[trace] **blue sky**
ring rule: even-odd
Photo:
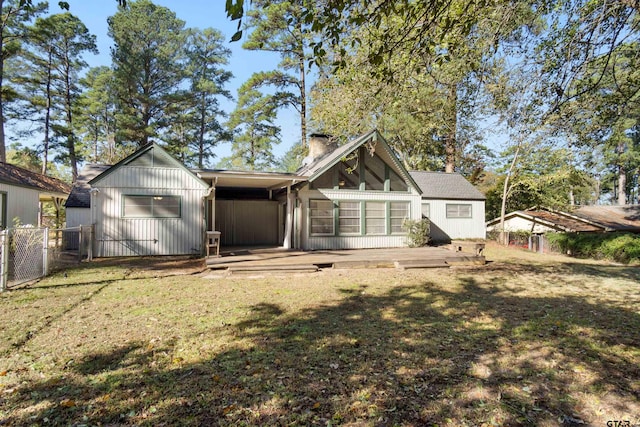
[[[96,35],[99,55],[88,55],[84,58],[90,66],[105,65],[111,65],[110,50],[113,41],[108,37],[107,18],[117,12],[117,0],[68,0],[70,7],[69,11],[80,18],[92,34]],[[185,27],[204,28],[212,27],[222,32],[228,41],[238,28],[237,23],[229,21],[224,8],[225,1],[218,0],[153,0],[155,4],[166,7],[175,12],[178,18],[186,22]],[[280,60],[278,55],[264,52],[247,51],[241,48],[242,41],[232,43],[228,42],[227,46],[233,51],[228,68],[234,75],[228,87],[235,97],[240,85],[248,79],[252,73],[263,70],[274,70]],[[294,111],[285,110],[280,112],[278,123],[281,127],[281,144],[274,149],[276,155],[280,156],[299,140],[299,124]],[[223,144],[216,151],[215,163],[223,157],[230,155],[230,144]],[[56,0],[50,0],[50,13],[57,13],[61,11]],[[222,105],[227,112],[231,112],[235,106],[235,101]]]

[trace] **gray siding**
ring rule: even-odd
[[[92,197],[92,207],[96,228],[96,256],[105,257],[116,256],[202,254],[204,230],[204,218],[203,199],[207,191],[203,184],[183,169],[122,166],[92,186],[99,191]],[[181,218],[122,218],[122,195],[166,195],[179,196],[181,200]]]
[[[90,208],[66,208],[66,227],[77,227],[81,225],[91,225],[91,212]]]
[[[453,239],[468,239],[475,238],[482,239],[486,238],[485,213],[485,205],[484,201],[458,200],[425,199],[421,202],[430,204],[431,238],[436,242],[441,242]],[[446,204],[470,204],[472,211],[472,218],[447,218],[446,213]]]
[[[27,188],[0,183],[0,192],[7,193],[7,226],[12,227],[15,218],[19,218],[21,224],[30,224],[36,226],[38,225],[39,201],[39,191]]]

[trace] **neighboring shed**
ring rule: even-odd
[[[91,213],[95,227],[95,242],[94,255],[100,257],[116,256],[202,254],[204,239],[204,199],[209,193],[208,185],[156,144],[149,144],[88,181],[91,188]]]
[[[112,165],[87,164],[82,169],[73,185],[69,196],[65,203],[66,211],[66,226],[69,228],[77,227],[83,225],[89,225],[93,223],[91,216],[90,203],[91,194],[90,193],[91,188],[89,182],[103,172],[110,168]]]
[[[326,135],[313,135],[310,139],[310,156],[303,167],[297,171],[298,175],[308,176],[308,181],[298,187],[299,202],[295,220],[296,228],[296,246],[305,249],[343,249],[397,247],[407,246],[406,231],[401,227],[404,219],[419,219],[421,214],[420,207],[420,189],[383,137],[375,130],[337,148]]]
[[[420,171],[410,171],[411,175],[422,191],[421,210],[422,216],[431,219],[431,239],[436,242],[447,242],[453,239],[482,239],[486,238],[485,215],[485,196],[470,183],[460,173],[451,173]]]
[[[606,227],[602,225],[570,213],[540,208],[521,211],[514,211],[505,215],[504,230],[508,232],[526,232],[532,234],[543,234],[547,232],[601,232],[606,231]],[[500,224],[500,218],[496,218],[486,223],[488,232],[498,231]]]
[[[22,224],[41,225],[41,203],[52,203],[56,211],[56,215],[59,216],[61,204],[68,197],[71,187],[61,180],[34,172],[8,163],[0,163],[0,227],[5,228],[11,226],[13,221],[17,219]]]

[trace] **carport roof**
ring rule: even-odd
[[[308,180],[307,176],[288,173],[273,172],[241,171],[210,169],[196,169],[191,170],[204,180],[211,180],[214,187],[254,188],[273,189],[278,189]]]

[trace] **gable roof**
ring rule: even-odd
[[[406,169],[393,150],[382,136],[377,130],[373,130],[343,145],[308,164],[303,166],[296,171],[296,175],[307,176],[310,182],[317,178],[339,162],[350,153],[366,143],[373,142],[382,146],[389,156],[396,170],[405,181],[412,186],[420,193],[420,188],[411,175]]]
[[[640,232],[640,205],[608,206],[600,205],[594,206],[581,206],[573,212],[575,216],[603,225],[610,231],[619,231]]]
[[[411,175],[421,188],[423,199],[439,199],[462,200],[484,200],[487,198],[459,173],[429,172],[431,171],[410,171]]]
[[[511,219],[515,217],[519,217],[530,221],[535,224],[539,224],[558,231],[567,232],[598,232],[607,231],[605,226],[593,222],[576,216],[566,212],[556,211],[545,209],[530,209],[511,212],[505,215],[505,220]],[[501,218],[496,218],[485,223],[489,227],[499,224]]]
[[[153,162],[157,160],[165,167],[170,167],[184,170],[205,188],[210,186],[184,165],[168,153],[160,146],[154,142],[151,142],[118,162],[88,181],[89,186],[98,182],[117,170],[121,167],[128,165],[143,157],[146,154],[151,152],[153,155]],[[142,164],[139,166],[146,166],[148,165]]]
[[[88,164],[83,167],[74,183],[69,196],[65,204],[65,207],[70,208],[90,208],[90,191],[91,187],[88,182],[111,167],[111,165]]]
[[[66,183],[58,179],[38,173],[7,163],[0,163],[0,182],[6,184],[29,188],[37,190],[43,193],[49,193],[58,196],[65,196],[70,193],[71,187]]]

